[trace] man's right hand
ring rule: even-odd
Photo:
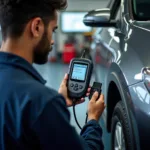
[[[97,101],[98,96],[98,92],[95,92],[92,97],[90,101],[89,100],[88,111],[88,119],[89,121],[94,119],[94,120],[98,121],[103,112],[105,108],[104,97],[104,95],[101,95],[99,99]]]

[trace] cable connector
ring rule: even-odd
[[[97,90],[98,94],[98,98],[97,99],[100,97],[101,93],[102,83],[96,82],[94,82],[92,88],[91,86],[91,91],[89,97],[89,99],[90,101],[95,91],[96,92]],[[86,113],[85,125],[87,123],[88,119],[88,113]]]
[[[92,88],[91,86],[91,91],[89,97],[89,99],[90,101],[93,95],[97,90],[98,93],[98,98],[97,98],[98,100],[101,94],[102,83],[96,82],[94,82]]]

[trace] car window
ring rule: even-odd
[[[133,0],[133,9],[134,19],[141,21],[143,21],[150,20],[150,0]]]

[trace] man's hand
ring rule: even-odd
[[[68,74],[66,74],[61,84],[58,92],[63,95],[66,101],[66,103],[68,107],[73,106],[73,100],[72,100],[68,97],[67,82],[68,78]],[[76,104],[80,104],[84,102],[85,100],[85,98],[82,98],[79,100],[78,101]],[[89,95],[91,89],[89,88],[87,92],[86,96],[90,96]]]
[[[103,112],[105,108],[104,97],[104,95],[101,95],[99,99],[97,101],[98,96],[98,92],[95,92],[92,97],[92,98],[89,103],[88,108],[88,120],[92,120],[93,119],[97,121],[98,121]]]

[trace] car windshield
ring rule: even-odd
[[[133,5],[134,15],[136,20],[139,20],[144,21],[142,20],[146,21],[144,20],[150,20],[150,0],[133,0]]]

